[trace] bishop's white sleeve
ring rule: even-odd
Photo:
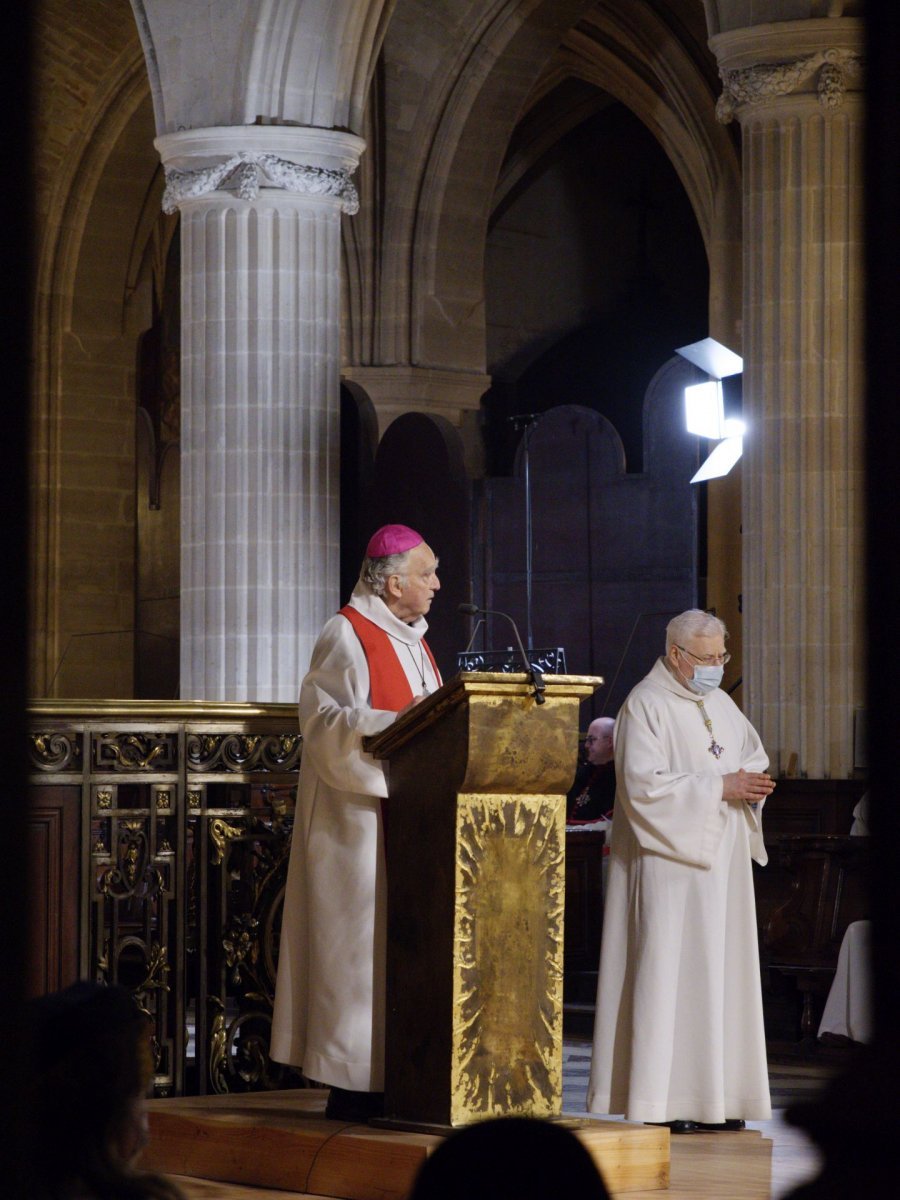
[[[309,671],[301,687],[299,706],[300,727],[303,738],[303,754],[308,755],[317,774],[328,787],[344,792],[382,797],[388,796],[383,765],[362,749],[362,738],[380,732],[395,721],[397,714],[392,711],[373,709],[369,703],[369,673],[365,653],[348,620],[337,614],[325,626],[316,644]]]
[[[677,770],[670,764],[679,757],[673,753],[673,742],[678,736],[655,709],[633,695],[626,703],[617,722],[615,738],[617,781],[616,811],[625,810],[631,831],[642,850],[702,868],[711,867],[729,816],[722,801],[723,786],[722,774],[711,765],[711,769]]]

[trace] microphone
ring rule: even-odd
[[[519,632],[515,622],[510,615],[502,611],[484,608],[468,603],[458,604],[458,611],[463,614],[472,616],[480,614],[498,615],[509,622],[513,630],[519,648],[526,673],[530,676],[534,690],[534,697],[537,704],[543,704],[545,700],[544,691],[546,686],[541,672],[531,664],[523,646]]]

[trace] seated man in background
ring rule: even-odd
[[[614,804],[616,785],[613,738],[614,720],[609,717],[600,717],[591,722],[584,742],[586,762],[578,767],[574,783],[567,796],[567,823],[591,822],[604,818],[610,820]]]

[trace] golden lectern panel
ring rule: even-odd
[[[508,1114],[550,1116],[559,1114],[562,1083],[562,999],[564,876],[564,806],[561,796],[457,795],[456,884],[454,926],[453,1018],[450,1123],[457,1126],[479,1118]]]

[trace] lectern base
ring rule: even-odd
[[[420,1165],[441,1141],[442,1134],[421,1130],[414,1131],[345,1124],[324,1118],[325,1090],[311,1089],[246,1095],[159,1100],[150,1102],[150,1140],[143,1157],[143,1166],[162,1173],[353,1200],[400,1200],[407,1195]],[[563,1119],[590,1151],[612,1194],[667,1188],[669,1179],[669,1130],[616,1122]]]
[[[437,1123],[420,1122],[397,1120],[387,1117],[371,1118],[368,1124],[372,1127],[378,1129],[420,1133],[441,1137],[446,1137],[456,1131],[455,1127]]]

